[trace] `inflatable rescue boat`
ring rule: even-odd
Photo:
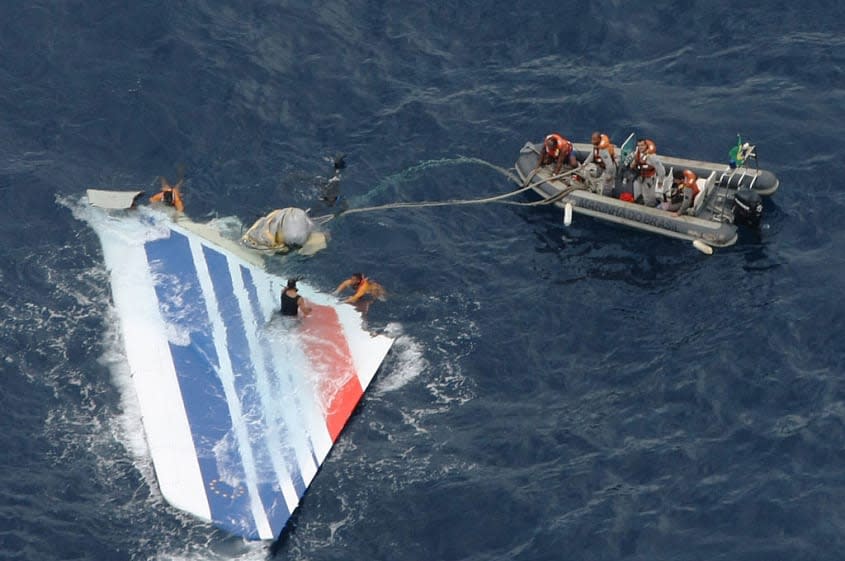
[[[568,222],[575,213],[653,233],[694,242],[699,249],[708,253],[708,248],[730,246],[738,240],[738,225],[759,226],[763,210],[762,197],[774,194],[780,184],[772,172],[757,168],[754,145],[740,144],[734,157],[741,161],[739,165],[722,164],[657,154],[665,169],[662,187],[668,192],[674,181],[682,177],[684,170],[692,170],[697,176],[698,193],[689,209],[679,216],[669,211],[636,203],[633,196],[633,179],[627,171],[633,158],[636,141],[632,133],[621,147],[616,149],[617,171],[610,193],[599,185],[600,170],[592,163],[583,164],[594,149],[591,143],[573,143],[574,152],[580,167],[554,175],[552,164],[536,168],[544,143],[525,143],[514,166],[521,186],[527,186],[545,200],[565,210]]]

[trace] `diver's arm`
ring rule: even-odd
[[[361,299],[365,295],[367,294],[368,290],[368,284],[363,282],[362,282],[355,294],[346,299],[346,302],[350,303],[354,303]]]
[[[559,174],[564,162],[564,157],[563,150],[559,148],[559,152],[555,162],[555,165],[553,174],[557,175]]]
[[[375,282],[370,282],[371,285],[369,291],[372,296],[378,299],[386,298],[386,291],[383,286]]]
[[[182,212],[184,211],[184,204],[178,187],[173,189],[173,205],[177,211]]]
[[[340,293],[349,287],[352,283],[352,279],[347,279],[339,284],[337,288],[335,289],[334,294],[338,294]]]
[[[307,316],[312,310],[305,299],[300,296],[298,300],[298,305],[299,311],[304,315],[302,316]]]

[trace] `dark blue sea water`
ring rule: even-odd
[[[510,167],[523,143],[555,130],[582,142],[598,127],[620,142],[631,131],[654,138],[663,153],[722,162],[738,133],[757,144],[761,165],[779,175],[782,187],[766,205],[763,229],[708,258],[685,243],[612,227],[579,216],[565,229],[560,210],[493,205],[392,210],[343,216],[328,224],[332,243],[313,258],[292,257],[275,265],[327,290],[358,269],[386,285],[390,298],[371,307],[369,321],[401,333],[394,350],[312,486],[278,549],[278,558],[306,560],[840,560],[845,546],[845,396],[842,319],[845,309],[845,193],[841,179],[845,114],[845,4],[832,0],[754,3],[679,1],[416,3],[187,0],[183,2],[8,1],[0,5],[0,326],[0,459],[0,558],[12,560],[258,560],[267,556],[267,544],[244,543],[168,507],[157,490],[138,415],[124,399],[125,367],[98,239],[70,210],[88,187],[154,189],[159,174],[172,179],[184,165],[187,213],[195,219],[234,216],[248,224],[260,214],[285,205],[321,210],[319,177],[332,173],[326,156],[348,154],[341,189],[350,208],[402,201],[484,197],[513,187],[493,166]]]

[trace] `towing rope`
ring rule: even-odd
[[[502,204],[509,204],[517,206],[539,206],[553,204],[559,201],[575,190],[586,189],[586,186],[573,186],[562,190],[558,193],[538,201],[524,203],[506,200],[533,188],[537,184],[558,180],[580,171],[583,165],[574,169],[552,176],[535,184],[531,184],[531,180],[536,173],[536,169],[532,171],[518,189],[502,194],[476,199],[453,199],[442,201],[398,202],[381,205],[347,209],[330,216],[320,217],[325,221],[344,215],[400,208],[417,208],[497,203]],[[462,158],[460,162],[470,162],[481,163],[499,171],[519,185],[520,183],[510,171],[481,160],[470,158]],[[424,169],[422,165],[411,169],[417,170]],[[453,164],[456,160],[444,160]],[[433,164],[429,163],[426,168]]]

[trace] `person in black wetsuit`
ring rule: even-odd
[[[334,172],[331,178],[327,180],[322,189],[322,192],[319,198],[329,207],[334,206],[335,202],[341,197],[340,188],[341,174],[340,170],[345,168],[345,154],[337,154],[332,159]]]
[[[298,279],[288,279],[286,288],[281,292],[281,315],[286,316],[296,317],[301,310],[302,315],[306,317],[312,310],[303,297],[299,295],[296,285]]]

